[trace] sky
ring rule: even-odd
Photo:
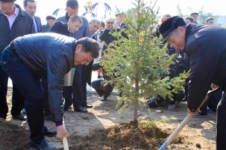
[[[159,13],[158,15],[170,14],[171,16],[176,15],[177,15],[178,9],[177,11],[177,6],[179,5],[181,9],[183,14],[188,15],[193,11],[194,12],[198,12],[201,8],[205,12],[209,12],[214,14],[215,15],[226,15],[225,7],[224,2],[223,0],[158,0],[156,4],[156,11],[159,6]],[[58,16],[57,17],[61,16],[65,14],[66,2],[66,0],[36,0],[37,2],[37,9],[36,16],[39,16],[41,19],[43,24],[47,23],[46,22],[45,17],[52,14],[54,10],[60,8],[61,10]],[[109,17],[110,17],[114,16],[116,9],[116,7],[123,11],[135,6],[132,4],[133,0],[78,0],[79,4],[79,15],[80,15],[86,12],[85,11],[84,6],[85,6],[87,2],[91,2],[93,4],[97,2],[101,3],[100,4],[98,13],[104,13],[104,8],[101,4],[105,2],[111,6],[112,10]],[[23,0],[17,0],[16,3],[20,5],[23,9]],[[145,0],[148,2],[154,2],[156,1],[150,0]],[[88,19],[90,14],[87,14]]]

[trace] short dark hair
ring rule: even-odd
[[[93,39],[88,37],[84,37],[82,38],[81,38],[77,40],[77,44],[81,44],[82,46],[82,51],[87,53],[91,53],[91,54],[93,58],[97,58],[99,55],[99,45],[96,40]]]
[[[194,21],[192,17],[186,17],[185,20],[187,19],[191,21],[192,24]]]
[[[79,6],[78,1],[76,0],[67,0],[66,5],[68,7],[72,8],[73,9],[77,9]]]
[[[33,2],[37,4],[37,1],[35,0],[24,0],[23,5],[24,3],[24,7],[28,6],[27,5],[27,2]]]

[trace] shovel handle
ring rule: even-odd
[[[66,137],[63,137],[63,144],[64,150],[69,150],[68,142]]]
[[[194,113],[189,113],[186,117],[177,128],[178,129],[174,130],[173,134],[172,132],[171,134],[167,139],[161,146],[159,149],[160,150],[165,150],[165,149],[172,141],[183,128],[192,118],[194,115]],[[206,96],[202,102],[200,106],[200,107],[205,103],[212,93],[213,93],[219,90],[219,88],[209,91],[208,92]]]

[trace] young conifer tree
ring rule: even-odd
[[[137,122],[138,112],[140,104],[140,100],[147,97],[154,96],[158,94],[163,97],[172,97],[172,93],[176,93],[183,89],[183,85],[187,74],[182,74],[178,77],[171,79],[167,76],[169,72],[168,64],[172,64],[175,57],[175,55],[167,56],[166,49],[165,45],[162,49],[162,44],[159,38],[155,36],[156,30],[155,30],[157,23],[156,19],[156,15],[153,11],[155,4],[148,5],[142,0],[135,0],[134,7],[129,12],[124,14],[124,23],[127,24],[127,28],[123,29],[119,32],[114,32],[112,35],[118,39],[114,41],[114,48],[107,48],[107,53],[105,53],[101,64],[106,72],[108,76],[110,76],[111,80],[104,83],[107,84],[113,84],[115,89],[123,93],[123,97],[118,97],[118,106],[124,105],[120,108],[120,112],[124,111],[129,106],[134,106],[134,121]],[[122,36],[122,32],[128,36]]]

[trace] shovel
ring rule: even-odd
[[[64,150],[69,150],[68,141],[67,142],[67,137],[63,137],[63,144]]]
[[[64,150],[69,150],[68,142],[67,137],[63,137],[63,144]],[[63,121],[63,125],[65,126],[64,119]]]
[[[189,113],[186,117],[177,128],[178,129],[174,130],[173,134],[172,132],[171,134],[167,139],[161,146],[159,149],[160,150],[165,150],[165,149],[172,141],[178,134],[183,128],[192,118],[194,114],[193,113]],[[212,93],[217,91],[219,88],[214,89],[209,91],[208,92],[206,96],[202,102],[200,106],[200,107],[205,103]]]

